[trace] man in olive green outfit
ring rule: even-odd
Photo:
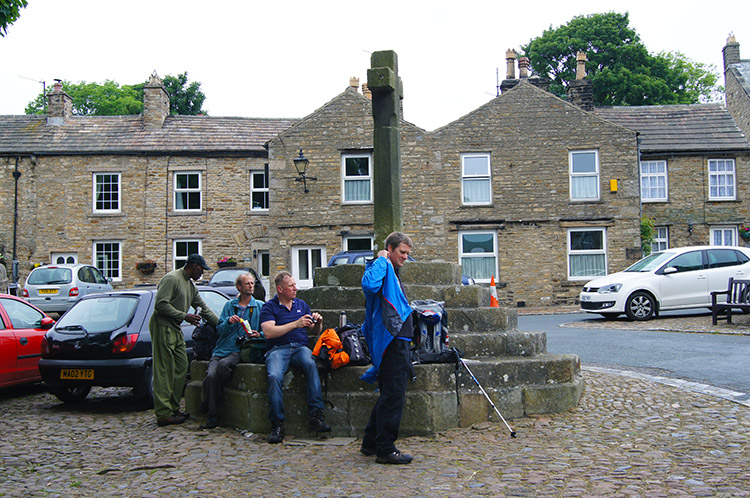
[[[192,280],[198,280],[202,275],[204,270],[210,269],[203,257],[197,254],[191,254],[183,267],[166,274],[160,281],[155,299],[154,311],[149,324],[153,353],[153,383],[154,409],[158,426],[163,426],[183,423],[188,415],[179,411],[180,402],[184,388],[188,367],[186,348],[181,326],[183,320],[195,325],[199,324],[201,316],[213,325],[217,325],[218,318],[202,299]],[[200,315],[187,312],[191,306],[195,309],[201,308]]]

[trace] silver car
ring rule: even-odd
[[[29,274],[24,285],[23,296],[27,301],[45,312],[65,313],[81,296],[102,292],[112,291],[111,280],[105,278],[96,267],[84,264],[56,264],[37,267]]]

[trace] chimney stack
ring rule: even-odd
[[[170,113],[170,103],[169,96],[164,87],[163,82],[154,71],[150,77],[148,82],[144,87],[144,101],[143,120],[144,128],[152,130],[161,128],[166,118]]]
[[[725,46],[722,50],[723,56],[724,72],[728,69],[729,65],[734,64],[741,62],[740,55],[740,46],[737,42],[735,37],[733,33],[730,33]]]
[[[60,79],[55,79],[52,92],[47,94],[47,106],[48,112],[47,123],[56,126],[62,125],[64,121],[72,116],[72,99],[62,88],[62,84]]]
[[[517,55],[513,49],[508,49],[506,52],[506,65],[507,69],[506,74],[506,79],[515,79],[515,63]]]

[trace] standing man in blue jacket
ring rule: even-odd
[[[405,401],[407,384],[411,367],[410,346],[413,337],[412,310],[406,297],[398,271],[406,261],[413,246],[411,239],[405,233],[393,232],[385,239],[385,249],[378,252],[376,259],[368,263],[362,279],[362,286],[366,299],[366,316],[362,329],[371,353],[373,365],[361,378],[371,383],[377,380],[380,393],[365,430],[360,451],[367,456],[376,455],[376,462],[384,464],[409,464],[412,460],[412,456],[400,452],[395,446]]]

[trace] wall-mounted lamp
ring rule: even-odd
[[[296,169],[298,173],[298,177],[294,181],[302,181],[304,186],[304,192],[307,193],[310,192],[306,186],[306,180],[317,180],[317,178],[310,176],[306,176],[306,169],[309,163],[309,161],[303,154],[302,148],[300,148],[300,152],[298,157],[293,160]]]
[[[688,230],[689,234],[692,234],[693,232],[693,223],[688,223]]]

